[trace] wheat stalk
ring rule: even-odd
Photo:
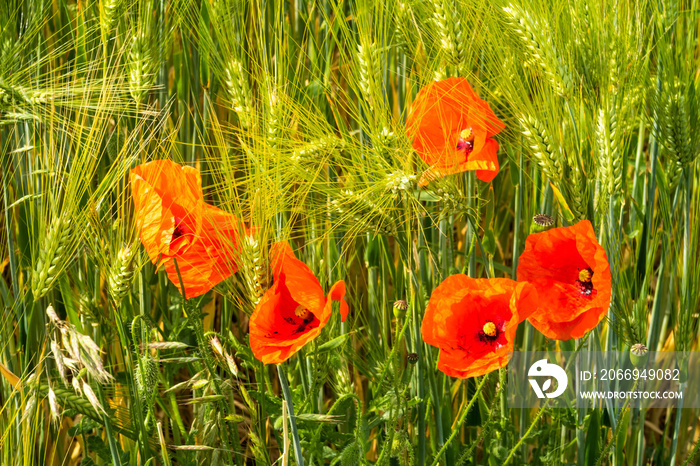
[[[121,11],[121,0],[104,0],[99,2],[100,24],[103,40],[106,42],[110,37]]]
[[[261,248],[257,239],[251,235],[247,235],[243,243],[246,253],[247,260],[245,261],[243,266],[245,281],[251,301],[252,310],[256,307],[261,298],[270,285],[270,268],[269,264],[263,256]]]
[[[588,190],[586,181],[583,177],[578,167],[572,165],[569,174],[569,183],[564,184],[567,194],[568,199],[571,201],[569,205],[577,219],[587,219],[588,203]]]
[[[322,136],[322,137],[315,139],[304,144],[294,150],[291,160],[301,162],[317,164],[320,159],[327,154],[341,151],[345,148],[345,144],[343,140],[334,136]]]
[[[663,107],[660,111],[661,115],[661,122],[660,126],[661,136],[661,143],[665,146],[669,153],[669,165],[667,169],[669,173],[669,183],[671,187],[675,187],[678,183],[681,171],[686,166],[695,158],[691,148],[693,139],[691,135],[690,124],[685,97],[680,90],[676,87],[663,105]]]
[[[394,219],[388,211],[373,201],[365,194],[356,192],[350,189],[345,189],[340,191],[336,197],[330,200],[330,208],[343,216],[342,221],[351,221],[354,225],[359,226],[365,231],[392,234],[394,233]]]
[[[376,99],[381,98],[382,75],[381,64],[381,55],[375,41],[370,43],[359,43],[356,56],[359,67],[359,87],[369,105],[370,110],[374,110],[378,103]]]
[[[268,96],[267,107],[268,111],[267,120],[267,143],[273,149],[278,147],[279,143],[284,137],[285,128],[284,123],[285,116],[283,102],[279,92],[275,89],[271,89]]]
[[[79,395],[66,389],[55,387],[52,389],[56,397],[56,401],[66,408],[71,409],[99,423],[103,422],[102,416],[97,413],[91,402]],[[137,440],[137,436],[131,429],[124,427],[122,423],[113,417],[109,416],[110,421],[114,429],[121,434],[133,440]],[[46,385],[40,385],[39,389],[39,393],[44,394],[48,394],[49,387]]]
[[[411,56],[415,55],[416,44],[415,35],[416,26],[411,5],[411,0],[407,0],[403,1],[398,1],[396,6],[395,13],[396,18],[394,22],[397,35],[399,39],[397,45],[402,48],[406,55]]]
[[[600,212],[605,212],[608,207],[608,203],[609,197],[621,190],[622,178],[622,152],[620,148],[620,139],[618,129],[617,118],[615,110],[613,106],[604,105],[599,109],[597,121],[597,137],[596,141],[597,149],[598,173],[599,187],[597,192],[595,201],[596,209]]]

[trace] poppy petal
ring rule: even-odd
[[[332,303],[332,301],[340,301],[340,309],[341,321],[343,322],[346,320],[349,310],[347,303],[344,298],[346,291],[345,285],[344,281],[340,280],[333,284],[328,294],[328,297],[326,305],[327,306]]]
[[[191,236],[199,233],[196,229],[184,237],[185,241],[172,241],[177,220],[188,219],[190,224],[196,226],[200,224],[203,198],[199,171],[192,167],[183,166],[168,160],[156,160],[138,166],[130,171],[130,180],[137,218],[137,222],[141,230],[142,241],[152,261],[161,254],[172,255],[187,247],[191,240]],[[155,208],[160,203],[160,209]]]
[[[273,273],[276,281],[280,276],[284,275],[285,284],[289,290],[292,299],[316,315],[322,322],[330,317],[330,313],[321,312],[324,308],[326,300],[319,282],[305,263],[297,259],[294,254],[288,242],[280,242],[273,246],[272,253],[274,258]]]
[[[235,216],[205,203],[203,221],[199,238],[184,252],[175,256],[185,290],[185,295],[189,298],[197,297],[207,292],[237,271],[238,267],[234,259],[237,253],[238,221]],[[165,264],[165,269],[169,278],[181,293],[180,280],[173,260],[167,260]]]

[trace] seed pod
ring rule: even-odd
[[[341,456],[340,464],[343,466],[353,466],[361,463],[362,457],[362,450],[358,442],[354,442],[349,445],[342,451]]]
[[[405,313],[408,308],[408,303],[404,300],[398,300],[394,302],[393,306],[394,310],[393,309],[394,316],[398,319],[402,319],[405,314]]]
[[[641,343],[637,343],[632,346],[630,350],[630,360],[634,367],[640,368],[645,366],[649,358],[649,353],[647,347]]]
[[[135,367],[136,383],[137,390],[142,400],[145,401],[155,394],[155,388],[157,387],[159,380],[159,376],[158,363],[149,355],[141,357]]]
[[[542,232],[547,230],[551,228],[555,223],[554,219],[550,216],[546,214],[541,213],[533,216],[533,225],[532,232]]]

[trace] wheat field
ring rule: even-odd
[[[550,400],[524,410],[509,405],[513,351],[617,354],[637,368],[646,352],[676,352],[682,387],[692,391],[692,357],[698,346],[700,305],[700,7],[695,0],[139,0],[0,0],[0,144],[3,216],[0,226],[0,465],[490,465],[700,465],[700,406],[637,407],[598,400],[583,408]]]

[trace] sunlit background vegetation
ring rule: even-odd
[[[620,409],[602,402],[591,408],[508,409],[503,396],[506,379],[498,372],[474,379],[453,379],[436,370],[437,349],[422,343],[419,324],[432,291],[449,274],[513,278],[534,214],[547,213],[561,226],[588,218],[607,252],[614,281],[609,317],[581,341],[550,342],[526,322],[519,327],[516,349],[604,350],[626,352],[637,342],[652,350],[695,351],[700,307],[700,210],[699,11],[695,0],[470,1],[458,0],[2,0],[0,7],[0,150],[2,166],[0,373],[0,462],[10,465],[302,464],[289,439],[299,436],[304,464],[454,465],[459,464],[589,464],[640,465],[694,464],[700,432],[698,409]],[[140,242],[128,180],[129,168],[162,157],[199,168],[206,200],[255,227],[254,240],[242,242],[239,271],[201,299],[184,302],[175,286],[150,262]],[[248,319],[265,285],[268,245],[287,238],[326,290],[339,278],[347,282],[350,317],[342,324],[336,313],[320,336],[280,367],[289,381],[296,423],[291,432],[276,369],[254,359],[247,341]],[[492,183],[482,183],[470,172],[443,177],[419,189],[416,183],[427,167],[413,151],[404,124],[416,93],[430,81],[464,75],[507,127],[498,135],[500,171]],[[476,401],[462,423],[457,422],[471,400]],[[392,306],[399,299],[409,303],[406,311]]]

